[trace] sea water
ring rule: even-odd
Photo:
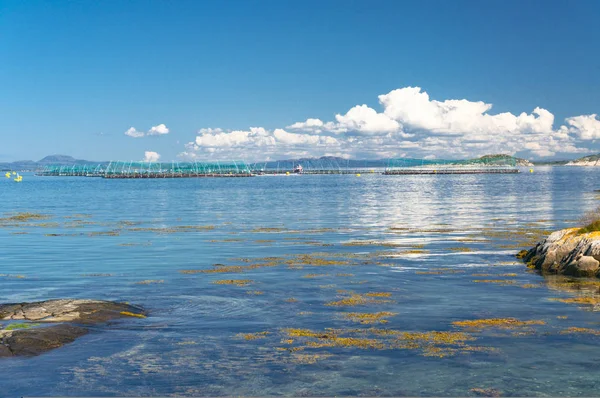
[[[0,303],[28,302],[62,298],[84,298],[120,301],[142,306],[149,312],[146,319],[128,318],[92,327],[90,333],[74,342],[36,357],[3,358],[0,396],[43,395],[145,396],[160,395],[369,395],[450,396],[454,395],[589,396],[600,392],[597,368],[600,351],[600,316],[592,306],[569,303],[569,299],[584,294],[559,281],[537,274],[515,258],[515,253],[556,229],[575,225],[583,213],[597,207],[600,175],[595,168],[539,167],[513,175],[454,175],[386,176],[376,174],[317,176],[265,176],[250,178],[115,180],[25,175],[20,184],[8,179],[0,181],[1,218],[25,212],[45,215],[44,219],[2,224],[0,231]],[[525,324],[471,329],[460,326],[460,321],[515,318]],[[463,333],[467,341],[437,342],[435,332]],[[370,323],[355,317],[382,312],[387,315]]]

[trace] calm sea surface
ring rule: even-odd
[[[517,175],[341,176],[291,176],[220,179],[115,180],[25,176],[22,183],[0,180],[1,218],[20,212],[41,213],[50,218],[0,227],[0,303],[66,298],[84,298],[123,301],[142,306],[150,312],[147,319],[132,318],[94,327],[91,333],[68,345],[35,358],[0,359],[2,373],[0,396],[41,395],[147,396],[156,395],[378,395],[445,396],[460,395],[581,396],[600,395],[598,368],[600,349],[600,314],[592,306],[569,303],[570,298],[595,295],[599,287],[539,276],[514,258],[514,254],[552,230],[574,225],[581,214],[599,204],[600,171],[592,168],[540,167]],[[512,317],[524,323],[499,320],[469,327],[460,321]]]

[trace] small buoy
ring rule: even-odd
[[[530,173],[533,173],[535,171],[532,169],[530,169]]]
[[[286,175],[290,175],[290,172],[286,172]]]
[[[360,177],[362,175],[360,174],[356,174],[356,177]]]
[[[12,174],[12,175],[16,175],[17,173],[13,171]]]
[[[6,178],[10,178],[11,176],[11,174],[12,173],[8,172],[5,174]]]

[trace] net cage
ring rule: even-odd
[[[257,174],[266,173],[274,173],[272,174],[285,173],[295,170],[297,171],[300,166],[303,173],[312,174],[341,174],[357,172],[374,172],[382,169],[383,163],[379,160],[350,160],[335,158],[323,158],[319,159],[305,159],[259,162],[251,164],[252,171]]]
[[[246,175],[251,175],[250,167],[244,161],[210,162],[154,162],[112,161],[106,164],[90,165],[56,166],[52,165],[46,166],[38,174],[43,175],[74,176],[96,176],[110,178],[137,178],[184,177]]]

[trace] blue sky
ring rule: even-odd
[[[600,137],[600,122],[591,115],[600,113],[599,1],[308,1],[34,1],[0,0],[0,160],[37,159],[49,154],[60,153],[93,160],[142,159],[147,151],[158,152],[163,160],[214,157],[251,158],[333,154],[356,157],[403,156],[426,156],[463,157],[506,148],[526,157],[574,157],[598,150],[595,140]],[[531,114],[537,106],[548,111],[555,117],[550,129],[545,121],[525,120],[489,120],[473,110],[459,111],[460,120],[446,108],[454,105],[422,102],[424,109],[411,109],[412,97],[403,96],[389,107],[404,105],[412,111],[391,114],[379,101],[377,96],[408,87],[418,87],[434,101],[463,100],[494,105],[483,114]],[[143,132],[164,123],[169,133],[133,138],[124,134],[131,127]],[[291,129],[292,124],[309,119],[323,121],[324,129],[307,126]],[[354,107],[363,104],[386,119],[368,112],[345,114]],[[505,129],[512,129],[508,137],[498,139]],[[565,118],[587,116],[567,124]],[[264,130],[251,132],[249,127],[260,127]],[[231,136],[231,131],[247,132]]]

